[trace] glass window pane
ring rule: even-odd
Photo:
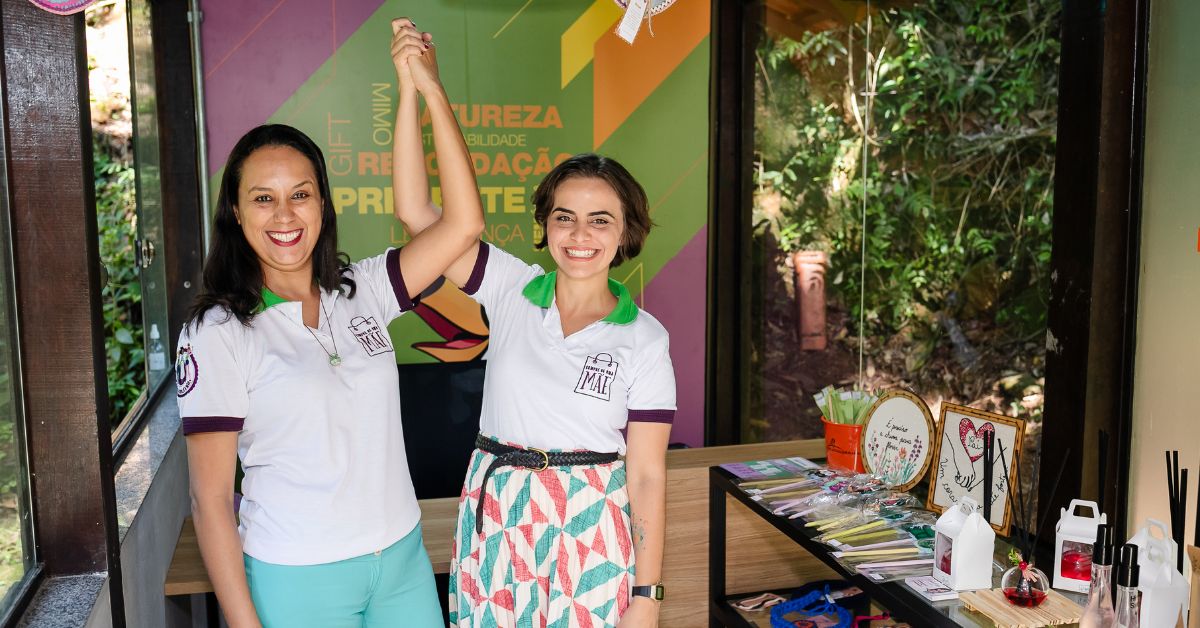
[[[165,273],[154,72],[149,3],[143,0],[97,4],[87,10],[88,40],[98,226],[101,258],[109,278],[103,293],[111,428],[118,429],[144,392],[159,384],[168,372]]]
[[[1060,2],[1033,0],[1004,8],[975,0],[906,3],[867,14],[862,3],[840,15],[816,10],[818,3],[765,4],[765,30],[756,53],[755,111],[756,191],[753,212],[752,316],[753,370],[743,438],[746,442],[822,437],[821,413],[811,397],[823,387],[912,388],[930,404],[936,418],[944,401],[1021,417],[1028,422],[1023,460],[1037,461],[1042,417],[1057,100]]]
[[[169,372],[168,347],[167,298],[161,196],[159,137],[154,59],[151,23],[151,4],[149,0],[129,0],[132,59],[134,148],[137,189],[136,194],[140,251],[139,266],[142,291],[143,335],[147,390],[153,390]]]
[[[12,603],[11,593],[34,565],[32,531],[28,485],[28,473],[21,398],[21,383],[18,356],[14,303],[7,181],[7,173],[0,162],[0,600],[0,612]],[[4,127],[0,125],[0,155],[5,153]],[[0,108],[0,119],[5,118]]]
[[[100,258],[108,280],[102,292],[110,422],[116,428],[133,406],[145,387],[145,363],[142,298],[137,262],[138,217],[137,213],[127,15],[125,2],[95,4],[86,13],[93,148]]]

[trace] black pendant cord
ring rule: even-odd
[[[319,300],[319,304],[323,313],[325,314],[325,318],[333,345],[333,353],[329,352],[324,346],[313,330],[306,325],[304,327],[327,355],[330,365],[335,366],[339,366],[342,361],[336,345],[336,337],[331,318],[331,312],[327,311],[324,306],[323,301]],[[336,302],[334,307],[336,308]]]

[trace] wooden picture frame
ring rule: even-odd
[[[900,491],[907,491],[920,482],[930,467],[934,458],[935,432],[932,414],[927,404],[911,391],[896,389],[887,392],[880,396],[868,412],[861,434],[860,451],[866,472],[879,475]]]
[[[970,495],[982,505],[984,501],[982,459],[982,438],[978,433],[990,428],[995,436],[996,460],[992,477],[992,510],[989,523],[998,534],[1005,536],[1009,534],[1012,512],[1011,495],[1006,478],[1017,479],[1025,424],[1024,420],[955,404],[945,403],[941,409],[938,425],[933,465],[926,506],[930,510],[939,514],[952,505],[963,495]]]

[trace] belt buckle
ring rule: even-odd
[[[541,455],[543,459],[541,466],[537,468],[529,467],[529,469],[535,472],[540,472],[546,470],[549,466],[549,461],[548,452],[541,449],[530,447],[526,450],[535,452]]]

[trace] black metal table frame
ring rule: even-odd
[[[899,582],[877,583],[840,565],[830,554],[828,547],[814,539],[815,533],[803,527],[799,522],[772,514],[765,506],[753,499],[735,483],[733,474],[719,467],[710,467],[709,518],[709,628],[736,628],[752,626],[728,604],[731,597],[741,598],[754,592],[740,592],[730,597],[725,590],[726,576],[726,495],[732,496],[847,580],[859,587],[874,601],[886,609],[896,619],[924,627],[958,627],[957,623],[951,618],[935,609],[928,600]]]

